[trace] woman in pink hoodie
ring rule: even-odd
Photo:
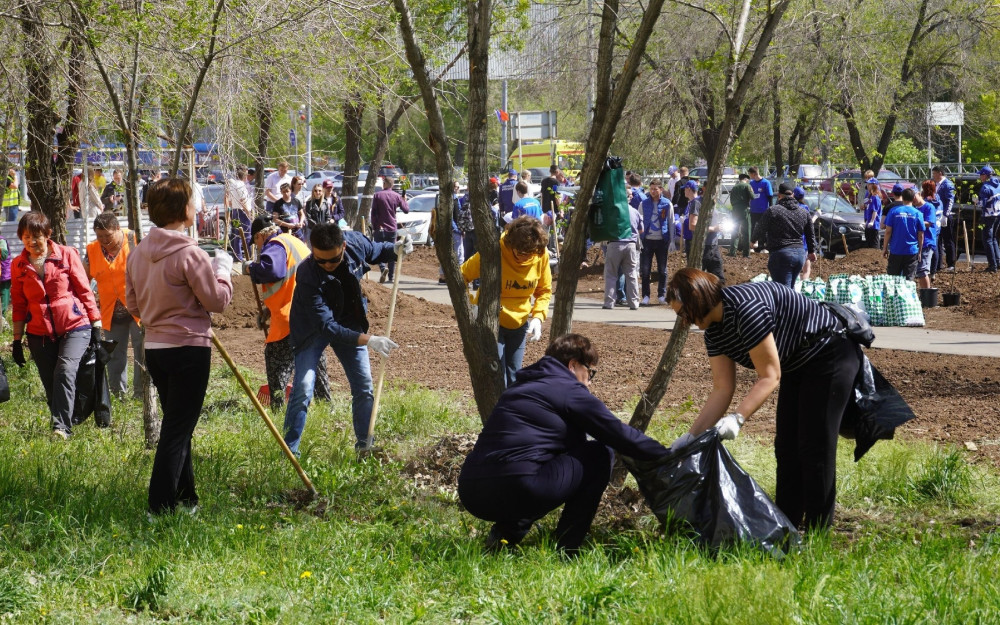
[[[191,439],[200,414],[208,384],[211,356],[211,312],[221,313],[232,299],[231,258],[222,251],[211,259],[186,232],[194,223],[196,211],[191,188],[184,180],[174,178],[155,181],[146,194],[150,219],[156,225],[129,255],[126,273],[126,305],[132,315],[141,319],[145,332],[144,346],[147,367],[159,395],[164,414],[149,487],[148,505],[152,513],[171,512],[179,503],[193,512],[198,504],[191,459]]]

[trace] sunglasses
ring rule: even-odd
[[[340,254],[334,257],[326,259],[321,258],[313,254],[313,258],[316,264],[323,266],[327,266],[339,264],[343,260],[344,252],[341,252]]]
[[[596,368],[586,367],[585,367],[588,373],[588,381],[592,381],[596,375],[598,370]]]

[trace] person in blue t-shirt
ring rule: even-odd
[[[923,214],[912,206],[916,194],[912,188],[903,190],[901,197],[902,203],[891,210],[884,220],[885,234],[883,245],[883,254],[888,260],[887,275],[901,275],[912,280],[916,272],[919,253],[923,246],[925,228]]]
[[[747,172],[750,177],[750,185],[752,193],[749,209],[749,233],[755,233],[757,224],[773,203],[774,199],[774,191],[770,181],[761,177],[756,167],[750,167]]]
[[[517,183],[515,189],[523,197],[514,203],[512,213],[512,220],[525,215],[541,220],[542,214],[541,202],[528,194],[529,190],[527,183],[522,180]]]
[[[879,237],[880,225],[882,214],[882,204],[879,181],[875,178],[870,178],[866,182],[867,197],[865,201],[864,215],[865,225],[865,247],[877,249],[879,246]]]
[[[931,288],[931,282],[937,271],[938,265],[940,224],[942,212],[941,206],[936,194],[936,184],[931,180],[925,180],[922,184],[920,193],[915,198],[914,207],[921,211],[924,219],[925,231],[924,243],[921,250],[917,274],[917,283],[919,288]]]
[[[998,230],[1000,226],[1000,181],[990,166],[985,166],[979,170],[981,185],[978,193],[979,205],[982,210],[982,239],[987,262],[987,272],[996,273],[1000,267],[1000,247],[997,242]]]
[[[946,267],[950,271],[954,271],[955,263],[957,256],[957,231],[959,226],[957,215],[952,212],[955,202],[955,184],[945,176],[943,167],[935,166],[932,170],[932,178],[936,185],[936,192],[942,209],[941,228],[938,238],[938,249],[939,271]]]

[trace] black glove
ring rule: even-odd
[[[12,354],[14,362],[20,367],[22,367],[26,364],[26,360],[24,356],[22,342],[19,340],[12,342]]]
[[[96,347],[102,339],[102,327],[92,327],[91,334],[90,344]]]

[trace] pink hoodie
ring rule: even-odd
[[[232,298],[233,288],[229,277],[216,277],[209,256],[185,232],[153,228],[129,255],[126,273],[126,304],[130,313],[141,319],[146,332],[145,341],[178,345],[207,347],[211,345],[211,324],[209,312],[220,313],[228,306]]]

